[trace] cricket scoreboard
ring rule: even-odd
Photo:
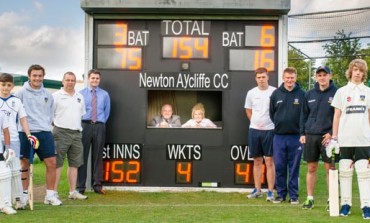
[[[259,67],[266,67],[270,74],[270,84],[277,87],[279,80],[278,73],[287,62],[286,29],[286,15],[290,7],[290,1],[258,0],[253,1],[179,0],[118,1],[112,0],[103,1],[81,0],[81,6],[86,13],[86,70],[93,68],[99,69],[102,73],[101,87],[109,92],[111,99],[111,114],[107,123],[106,142],[103,156],[104,186],[141,187],[206,187],[239,188],[253,187],[253,163],[249,153],[247,137],[249,122],[246,116],[244,107],[246,92],[256,86],[254,70]],[[216,124],[217,128],[159,128],[150,125],[153,116],[160,114],[162,104],[171,104],[175,114],[180,116],[182,124],[191,118],[192,106],[199,102],[205,106],[205,116]],[[266,180],[263,176],[261,184],[266,185]]]

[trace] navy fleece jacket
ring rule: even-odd
[[[331,134],[332,130],[332,124],[334,113],[334,109],[331,105],[332,100],[337,90],[337,89],[332,80],[330,80],[329,87],[322,91],[320,88],[318,83],[315,84],[314,89],[307,91],[303,104],[300,123],[300,134],[303,135],[309,134],[314,135],[323,135],[327,133]]]
[[[271,96],[270,105],[269,111],[271,119],[275,125],[274,133],[279,134],[300,134],[300,129],[299,125],[300,121],[300,115],[305,93],[297,83],[295,85],[293,89],[289,91],[285,88],[283,83],[280,87],[273,92]]]

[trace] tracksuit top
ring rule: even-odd
[[[45,89],[43,84],[40,89],[34,89],[30,86],[28,81],[24,83],[22,88],[16,92],[15,96],[21,99],[27,114],[27,119],[30,131],[32,132],[51,131],[52,124],[54,113],[54,107],[53,109],[54,101],[53,96]],[[20,131],[24,131],[20,124],[19,125]]]
[[[315,84],[314,89],[309,90],[306,94],[303,103],[302,111],[300,121],[300,134],[303,135],[309,134],[314,135],[323,135],[327,133],[332,133],[332,124],[334,113],[334,107],[331,106],[331,103],[337,90],[337,88],[334,84],[332,80],[330,80],[329,87],[323,91],[321,91],[318,83]]]
[[[284,135],[289,134],[299,134],[300,130],[299,126],[301,109],[304,98],[305,93],[297,83],[295,85],[292,91],[288,91],[285,87],[283,82],[280,87],[273,92],[271,96],[269,112],[271,119],[275,125],[274,133]]]

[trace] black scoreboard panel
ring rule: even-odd
[[[104,173],[105,185],[126,186],[147,186],[196,187],[200,186],[235,187],[253,187],[253,164],[248,155],[247,137],[249,123],[245,114],[244,104],[247,91],[256,86],[254,71],[257,67],[264,66],[270,70],[270,84],[276,86],[278,82],[277,72],[278,62],[278,20],[130,20],[120,19],[116,20],[94,19],[93,61],[94,67],[102,71],[101,87],[110,92],[112,109],[107,125],[107,134],[104,155]],[[201,101],[205,106],[205,115],[218,125],[215,129],[168,128],[154,128],[147,125],[153,115],[152,104],[163,102],[169,98],[173,99],[170,103],[174,104],[183,124],[190,118],[192,105]]]

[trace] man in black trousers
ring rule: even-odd
[[[110,104],[110,97],[107,91],[99,88],[101,77],[100,71],[93,69],[88,72],[88,78],[89,86],[81,90],[80,92],[84,97],[86,109],[86,113],[82,119],[82,141],[84,149],[84,164],[78,168],[77,190],[82,194],[85,192],[86,186],[88,156],[90,151],[90,147],[91,145],[92,163],[92,181],[94,192],[101,194],[105,194],[102,187],[103,175],[103,162],[102,158],[105,141],[106,129],[105,124],[109,117],[111,105]]]

